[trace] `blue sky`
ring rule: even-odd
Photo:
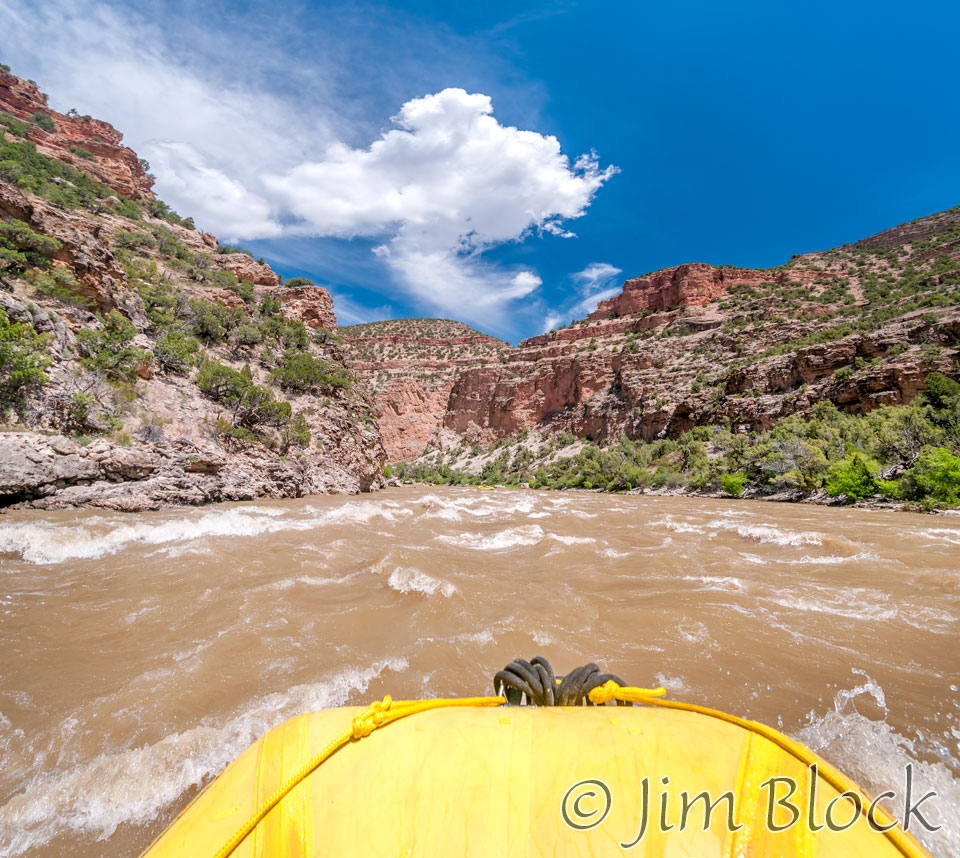
[[[303,274],[332,289],[341,323],[416,315],[455,317],[512,341],[583,315],[627,277],[688,260],[768,267],[796,253],[834,246],[960,202],[960,90],[955,57],[960,8],[951,3],[624,2],[309,4],[224,3],[93,3],[86,0],[0,0],[1,60],[40,82],[58,109],[74,107],[112,121],[155,167],[158,194],[224,240],[239,241],[287,275]]]

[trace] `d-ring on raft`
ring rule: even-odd
[[[299,715],[273,728],[229,765],[180,814],[144,854],[143,858],[308,858],[323,856],[635,856],[641,858],[930,858],[918,842],[844,775],[799,743],[769,727],[697,705],[663,699],[664,690],[629,687],[591,664],[557,679],[545,658],[518,659],[495,676],[496,697],[394,701],[389,696],[366,707],[347,707]],[[771,803],[789,793],[788,777],[796,787],[788,801],[799,813]],[[684,825],[680,820],[683,803],[689,810]],[[715,804],[707,824],[706,803]]]

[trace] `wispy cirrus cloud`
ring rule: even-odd
[[[582,270],[568,275],[575,285],[579,296],[568,302],[559,310],[549,312],[545,317],[543,330],[548,331],[567,321],[585,316],[596,309],[598,303],[619,293],[622,287],[617,278],[622,270],[608,263],[592,263]]]

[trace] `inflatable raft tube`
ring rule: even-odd
[[[503,697],[399,702],[386,698],[368,708],[342,708],[300,715],[270,730],[209,784],[144,854],[144,858],[304,858],[316,856],[629,856],[655,858],[929,858],[928,853],[848,779],[800,744],[767,727],[698,706],[650,698],[641,693],[642,707],[502,707]],[[714,805],[708,820],[706,802]]]

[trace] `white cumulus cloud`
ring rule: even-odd
[[[495,118],[490,97],[450,87],[438,93],[408,101],[393,120],[396,126],[366,148],[352,148],[339,143],[328,146],[322,158],[265,178],[265,184],[286,210],[300,220],[293,229],[321,236],[384,236],[388,240],[374,250],[400,275],[400,282],[411,294],[434,309],[488,322],[505,304],[529,294],[540,285],[540,278],[531,271],[509,272],[483,262],[480,254],[493,245],[520,239],[536,229],[566,235],[561,222],[583,216],[597,190],[616,171],[615,167],[600,168],[595,154],[581,156],[571,165],[555,137],[503,125]]]
[[[227,238],[237,236],[276,237],[282,233],[282,226],[273,218],[269,202],[218,168],[211,166],[201,152],[189,143],[175,142],[156,142],[149,148],[152,158],[151,167],[157,175],[163,176],[165,186],[176,199],[192,199],[189,211],[199,224],[215,224],[220,235]]]
[[[507,331],[512,311],[537,312],[540,278],[534,270],[491,262],[485,251],[533,235],[572,236],[567,223],[584,215],[597,191],[618,169],[601,166],[594,152],[569,159],[554,136],[499,123],[488,95],[454,87],[406,101],[393,118],[393,125],[374,140],[369,129],[384,109],[347,100],[339,90],[338,71],[319,49],[314,62],[285,64],[281,23],[274,37],[260,27],[223,29],[225,11],[218,6],[213,17],[161,16],[149,4],[142,8],[108,0],[52,0],[39,6],[27,0],[0,0],[0,29],[6,32],[4,61],[41,81],[58,109],[72,107],[114,122],[140,154],[150,160],[161,198],[225,241],[303,237],[363,238],[373,242],[383,281],[370,287],[386,293],[397,287],[427,310]]]

